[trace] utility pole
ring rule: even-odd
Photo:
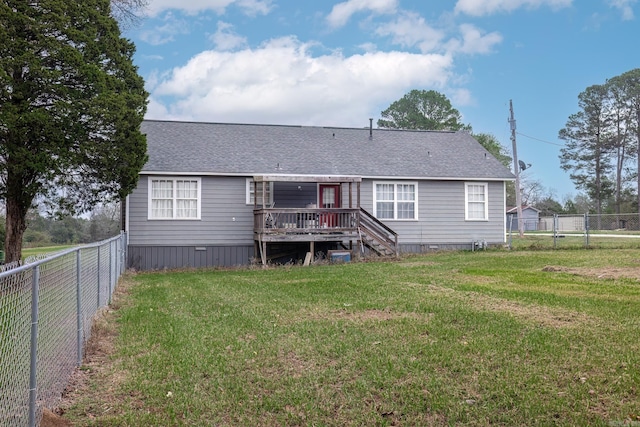
[[[520,179],[520,169],[517,155],[516,134],[516,123],[513,110],[512,100],[510,100],[510,119],[508,120],[510,124],[513,155],[513,159],[515,178],[516,203],[518,222],[518,229],[520,237],[523,237],[524,233],[522,210]]]

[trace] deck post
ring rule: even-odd
[[[315,258],[315,243],[312,239],[310,242],[310,243],[311,262],[314,262]]]
[[[262,243],[263,247],[262,254],[262,261],[264,266],[268,265],[267,264],[267,245],[266,241],[263,241]]]

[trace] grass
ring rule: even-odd
[[[24,248],[22,251],[22,258],[24,259],[30,256],[38,255],[43,254],[47,254],[57,252],[73,247],[78,245],[59,245],[55,246],[44,247],[28,248]]]
[[[237,426],[332,426],[451,425],[474,426],[503,425],[635,425],[640,422],[640,281],[640,249],[592,251],[502,251],[456,252],[407,257],[397,262],[376,262],[229,271],[192,271],[127,275],[109,324],[114,348],[84,366],[87,382],[77,389],[65,414],[77,426]]]

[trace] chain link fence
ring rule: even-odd
[[[610,214],[556,215],[534,219],[523,219],[524,238],[519,238],[517,220],[514,216],[508,215],[507,222],[508,242],[510,246],[524,243],[525,247],[550,248],[628,248],[633,247],[640,248],[640,214]]]
[[[42,409],[56,407],[74,369],[81,364],[84,346],[90,336],[92,319],[98,309],[109,304],[118,279],[125,267],[126,234],[108,240],[63,251],[44,257],[36,257],[26,260],[23,265],[13,265],[13,269],[0,272],[0,427],[38,426],[42,415]]]

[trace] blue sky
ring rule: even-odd
[[[128,29],[124,35],[135,42],[137,49],[135,60],[151,94],[147,119],[358,127],[368,126],[368,118],[380,119],[380,112],[412,89],[436,90],[446,95],[477,133],[491,133],[510,150],[509,100],[513,100],[517,128],[518,158],[532,165],[523,175],[523,180],[538,181],[559,200],[578,194],[566,173],[561,170],[558,156],[562,143],[557,136],[570,114],[577,112],[578,94],[593,85],[640,66],[640,57],[635,47],[640,37],[638,0],[314,0],[150,0],[146,17],[138,27]]]

